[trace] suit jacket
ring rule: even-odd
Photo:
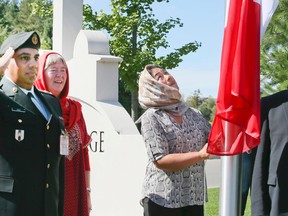
[[[60,155],[59,142],[61,131],[65,131],[61,108],[59,101],[53,95],[38,91],[35,87],[35,92],[48,109],[51,114],[49,121],[46,120],[26,94],[16,85],[3,76],[0,83],[2,90],[0,93],[0,215],[11,216],[63,216],[64,178],[64,157]]]
[[[257,149],[252,180],[251,207],[253,216],[266,215],[276,216],[279,215],[288,215],[288,168],[287,170],[288,162],[288,91],[282,91],[270,96],[262,98],[261,103],[261,141]]]

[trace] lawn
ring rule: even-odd
[[[205,204],[205,216],[218,216],[219,214],[219,208],[220,196],[219,192],[220,192],[219,188],[212,188],[208,189],[208,203]],[[250,203],[250,198],[248,195],[248,197],[245,214],[244,216],[251,216]]]

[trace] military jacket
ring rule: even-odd
[[[11,216],[63,216],[64,172],[64,157],[60,155],[60,135],[65,131],[63,118],[60,104],[57,98],[48,93],[41,92],[36,89],[34,91],[45,105],[51,114],[48,121],[43,116],[24,92],[16,85],[4,77],[0,83],[1,87],[0,96],[0,215]]]

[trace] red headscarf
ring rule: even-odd
[[[65,85],[62,91],[59,96],[59,99],[61,104],[65,126],[65,127],[68,132],[81,117],[81,104],[78,102],[74,100],[67,98],[69,90],[69,72],[67,67],[66,70],[67,77]],[[45,70],[44,70],[46,62],[48,56],[52,54],[57,54],[61,56],[58,52],[49,51],[44,53],[44,54],[40,56],[39,61],[38,76],[34,84],[38,89],[46,91],[50,91],[47,87],[46,81],[44,76]]]

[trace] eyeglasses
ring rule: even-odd
[[[64,69],[49,69],[48,68],[47,73],[51,75],[60,74],[61,75],[66,74],[66,69],[62,68]]]

